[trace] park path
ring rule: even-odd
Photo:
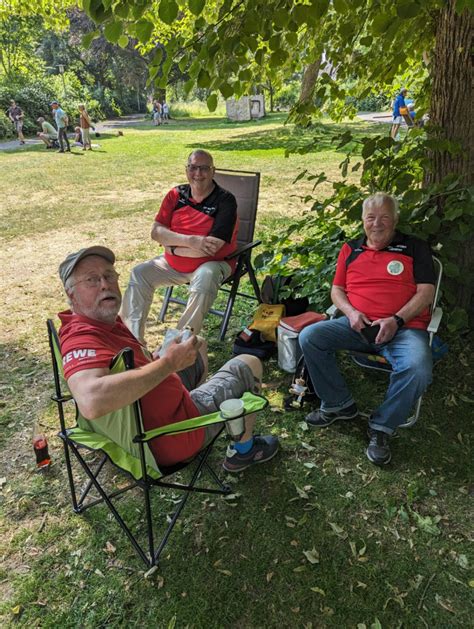
[[[100,133],[105,133],[109,130],[114,129],[119,129],[133,124],[134,125],[143,123],[146,121],[144,114],[132,114],[134,115],[123,116],[119,118],[102,121],[95,125],[96,131]],[[0,151],[17,150],[22,150],[33,145],[43,144],[42,140],[41,140],[35,136],[26,139],[25,145],[20,145],[18,140],[12,140],[0,143]],[[68,134],[68,138],[72,138],[75,134]]]

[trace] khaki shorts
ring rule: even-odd
[[[183,383],[190,392],[190,397],[202,415],[210,414],[218,410],[221,403],[226,399],[239,398],[247,391],[254,393],[259,393],[259,383],[249,366],[237,357],[231,359],[205,383],[196,388],[192,388],[192,382],[198,383],[203,373],[202,359],[198,355],[198,359],[194,365],[179,373]],[[223,422],[206,427],[205,446],[223,429]]]

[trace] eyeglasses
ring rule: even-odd
[[[104,279],[107,284],[112,284],[117,282],[119,278],[119,274],[114,271],[110,271],[100,275],[92,275],[88,277],[78,281],[71,285],[71,288],[80,283],[84,283],[91,288],[95,288],[99,286]]]
[[[187,165],[186,168],[189,172],[195,172],[199,170],[203,173],[209,173],[213,167],[206,165]]]

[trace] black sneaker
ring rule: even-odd
[[[367,458],[376,465],[385,465],[389,463],[391,459],[391,453],[389,445],[390,435],[382,431],[374,429],[369,427],[368,432],[370,441],[366,451]]]
[[[279,442],[277,437],[269,435],[267,436],[255,436],[253,445],[249,452],[245,454],[238,453],[231,445],[227,447],[226,457],[223,463],[223,467],[227,472],[236,473],[244,470],[254,464],[262,463],[271,459],[276,455],[279,447]]]
[[[349,406],[338,411],[330,412],[319,410],[314,411],[308,414],[305,419],[306,423],[311,427],[315,428],[326,427],[339,420],[350,420],[356,418],[358,415],[358,410],[356,404],[354,403]]]

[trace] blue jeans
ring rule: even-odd
[[[319,322],[307,327],[300,333],[299,342],[315,389],[321,400],[321,410],[329,412],[340,410],[355,402],[337,365],[335,351],[342,350],[377,352],[389,361],[392,367],[389,386],[382,404],[372,413],[369,426],[392,435],[397,426],[406,421],[413,406],[429,385],[432,379],[432,359],[428,333],[424,330],[401,328],[390,342],[382,345],[370,344],[357,332],[351,328],[346,316],[335,319]]]

